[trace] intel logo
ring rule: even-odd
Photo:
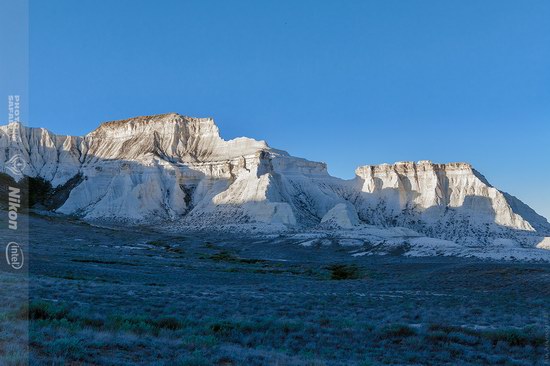
[[[9,266],[16,270],[22,269],[24,262],[24,257],[22,249],[19,244],[14,242],[10,242],[6,247],[6,260]]]

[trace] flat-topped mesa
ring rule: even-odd
[[[162,114],[146,116],[139,116],[127,119],[111,121],[102,123],[97,129],[88,134],[88,136],[100,134],[105,135],[115,134],[117,136],[125,136],[138,134],[142,132],[155,131],[160,132],[165,131],[169,132],[174,131],[177,127],[186,129],[190,132],[197,135],[213,135],[219,137],[219,130],[212,118],[197,118],[185,116],[175,113]]]
[[[269,146],[263,141],[258,141],[247,138],[238,138],[226,141],[220,137],[219,130],[212,118],[198,118],[188,117],[175,113],[136,117],[118,121],[106,122],[102,124],[95,130],[85,136],[89,146],[88,154],[98,159],[126,159],[131,160],[157,156],[183,162],[229,160],[239,156],[252,155],[262,150],[270,150]]]
[[[461,205],[465,195],[470,194],[487,195],[486,190],[489,186],[482,176],[478,176],[470,164],[461,162],[457,163],[438,164],[425,160],[417,162],[398,162],[394,164],[369,165],[356,168],[356,175],[362,182],[362,191],[378,195],[395,197],[390,202],[397,208],[402,209],[413,204],[418,207],[423,208],[434,206],[456,206]]]
[[[124,126],[135,123],[146,124],[158,122],[168,122],[183,118],[192,119],[199,119],[201,118],[186,117],[174,112],[169,112],[171,113],[166,113],[153,115],[143,116],[139,116],[118,120],[109,121],[101,123],[98,128],[114,128]]]
[[[495,223],[502,226],[522,230],[533,231],[533,227],[525,220],[513,211],[502,193],[488,183],[486,179],[467,163],[436,164],[429,161],[421,161],[417,163],[411,162],[399,162],[392,165],[388,164],[360,167],[355,171],[360,183],[360,190],[366,194],[362,197],[361,212],[368,212],[372,216],[373,209],[379,216],[390,217],[411,210],[421,215],[427,221],[440,220],[449,209],[471,218],[475,216],[475,221],[486,223]],[[385,202],[383,208],[378,205],[381,201]]]
[[[402,174],[406,174],[410,172],[420,172],[424,171],[443,172],[460,171],[468,173],[473,173],[473,168],[471,164],[464,162],[454,162],[442,164],[433,162],[428,160],[422,160],[417,162],[405,161],[407,162],[397,162],[393,164],[384,163],[379,165],[367,165],[358,167],[355,172],[357,176],[362,177],[374,174],[385,174],[389,172],[393,172]]]

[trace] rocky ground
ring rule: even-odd
[[[549,361],[549,337],[550,265],[543,263],[504,262],[450,257],[409,258],[396,251],[380,255],[351,256],[349,247],[334,244],[305,246],[283,237],[249,239],[216,234],[171,235],[145,230],[111,230],[64,219],[32,217],[30,221],[32,231],[29,294],[31,365],[429,365],[543,365]],[[1,274],[3,300],[0,306],[0,364],[17,365],[25,357],[13,340],[25,336],[25,310],[11,294],[18,292],[14,275]]]

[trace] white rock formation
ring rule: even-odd
[[[19,155],[28,163],[23,171],[24,175],[35,177],[41,177],[50,182],[55,186],[62,184],[78,173],[81,165],[81,154],[80,150],[83,140],[81,137],[58,135],[53,134],[46,129],[38,128],[27,128],[19,123],[12,123],[6,126],[0,126],[0,172],[11,173],[6,170],[5,164],[12,156]]]
[[[536,243],[536,248],[550,250],[550,237],[544,237],[537,245]]]
[[[477,242],[481,236],[486,236],[485,232],[489,232],[488,237],[501,234],[506,237],[509,233],[505,229],[530,232],[539,231],[547,233],[550,227],[547,221],[519,200],[491,186],[484,177],[469,164],[465,163],[435,164],[429,161],[415,162],[400,162],[393,165],[367,166],[356,169],[356,185],[361,193],[357,194],[354,202],[360,217],[365,222],[377,225],[402,226],[410,227],[433,236],[466,242]]]
[[[356,170],[356,175],[361,181],[361,191],[367,193],[361,197],[362,207],[366,209],[375,209],[380,202],[384,203],[384,209],[389,214],[398,213],[411,208],[419,211],[428,219],[438,219],[445,209],[452,208],[467,211],[469,215],[475,215],[477,220],[487,220],[502,225],[527,230],[533,230],[532,226],[520,216],[513,212],[501,192],[489,185],[470,165],[465,163],[435,164],[428,161],[415,162],[401,162],[393,165],[367,166],[361,167]]]
[[[345,203],[340,203],[336,205],[325,214],[321,220],[321,222],[332,226],[333,225],[340,228],[347,229],[351,229],[356,226],[360,223],[357,213],[354,206],[347,202]]]
[[[25,176],[42,179],[52,185],[51,199],[45,206],[60,213],[78,216],[86,220],[110,220],[143,223],[161,222],[172,225],[211,228],[229,224],[298,229],[318,227],[330,223],[342,228],[352,228],[367,224],[389,227],[406,227],[429,236],[465,243],[491,243],[496,238],[515,239],[518,234],[550,234],[550,226],[546,220],[516,198],[494,188],[467,163],[435,164],[428,161],[398,163],[358,167],[355,179],[347,181],[332,177],[327,172],[325,164],[292,157],[286,152],[270,148],[265,142],[242,138],[224,141],[212,119],[186,117],[173,113],[104,123],[94,131],[82,137],[56,135],[44,129],[28,128],[16,123],[0,127],[0,172],[14,176],[5,165],[14,155],[19,155],[28,163],[23,172]]]

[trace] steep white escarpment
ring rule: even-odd
[[[62,184],[78,173],[80,165],[82,138],[72,136],[56,135],[43,128],[28,128],[19,123],[12,123],[5,126],[0,126],[0,172],[11,174],[6,168],[5,164],[14,156],[21,156],[27,163],[22,171],[25,176],[41,177],[55,185]]]
[[[358,167],[355,180],[343,180],[329,176],[325,164],[294,157],[283,151],[271,148],[265,142],[241,137],[227,141],[221,138],[218,128],[211,118],[193,118],[172,113],[103,123],[97,129],[82,137],[56,135],[44,129],[29,128],[16,123],[0,127],[0,172],[14,176],[6,165],[16,154],[26,160],[23,175],[51,183],[55,204],[43,205],[60,213],[78,216],[86,220],[104,220],[137,223],[161,223],[178,227],[211,228],[227,225],[249,225],[283,229],[330,228],[356,230],[362,226],[405,227],[428,236],[475,244],[515,238],[519,234],[550,235],[550,226],[546,220],[516,198],[500,191],[489,184],[485,178],[466,163],[435,164],[428,161],[398,163]]]
[[[548,221],[542,216],[538,214],[530,207],[521,201],[517,198],[505,192],[503,192],[504,197],[506,201],[515,214],[516,213],[529,222],[532,227],[536,230],[542,232],[550,233],[550,225]]]
[[[483,176],[473,169],[470,164],[463,163],[437,164],[427,161],[415,162],[401,162],[393,165],[367,166],[356,169],[357,183],[360,191],[355,200],[361,220],[375,224],[410,227],[426,233],[455,240],[475,241],[482,237],[490,237],[496,233],[503,234],[508,229],[534,232],[534,228],[529,221],[514,210],[503,193],[489,184]]]
[[[265,142],[246,138],[241,138],[225,141],[220,137],[218,128],[212,118],[195,118],[187,117],[174,113],[169,114],[132,118],[127,120],[108,122],[104,123],[97,129],[85,136],[86,148],[86,161],[91,162],[103,159],[134,160],[141,160],[147,157],[154,156],[165,158],[170,161],[186,163],[219,161],[254,154],[258,151],[269,148]]]
[[[172,113],[104,123],[97,129],[83,137],[57,136],[44,129],[28,128],[16,123],[0,128],[0,142],[2,173],[11,174],[4,166],[15,154],[23,157],[27,164],[23,172],[26,176],[45,179],[55,187],[61,186],[77,175],[81,176],[79,184],[74,187],[58,212],[75,215],[92,220],[104,219],[137,222],[169,219],[192,225],[205,226],[230,222],[242,223],[246,222],[279,223],[286,225],[298,225],[295,210],[287,199],[286,189],[281,186],[281,173],[292,177],[329,177],[324,164],[291,157],[284,151],[272,149],[263,141],[242,138],[226,141],[221,138],[217,127],[210,118],[191,118]]]

